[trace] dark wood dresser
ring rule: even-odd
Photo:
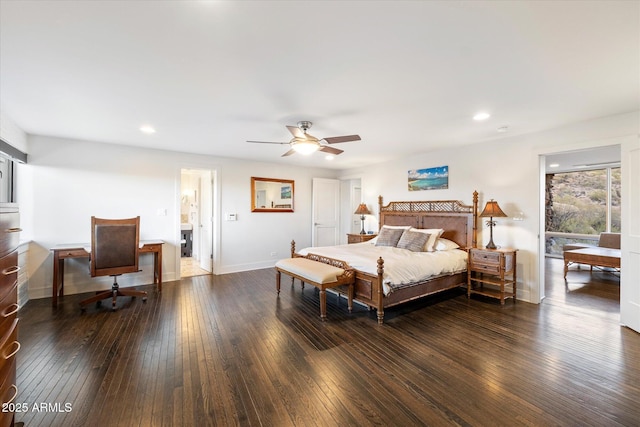
[[[16,355],[20,347],[17,336],[18,328],[18,319],[17,315],[19,307],[17,303],[18,261],[18,250],[20,229],[18,206],[14,204],[0,204],[0,394],[3,408],[0,412],[0,427],[10,426],[14,425],[14,413],[13,409],[18,390],[16,384]]]

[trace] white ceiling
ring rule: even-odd
[[[214,155],[337,168],[356,167],[445,146],[458,146],[544,130],[576,122],[638,110],[640,87],[640,3],[636,1],[254,1],[216,2],[196,1],[0,1],[0,107],[21,129],[31,133]],[[249,144],[245,140],[288,141],[291,137],[284,125],[294,125],[301,119],[315,122],[310,133],[318,137],[359,134],[363,141],[336,145],[346,151],[329,163],[323,155],[279,157],[288,146]],[[480,110],[492,113],[491,119],[475,123],[471,117]],[[145,123],[158,129],[154,135],[143,135],[138,128]],[[507,125],[508,132],[499,134],[496,130]]]

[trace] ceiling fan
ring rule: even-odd
[[[319,139],[307,133],[308,129],[312,127],[312,122],[308,121],[299,121],[296,126],[286,126],[294,137],[288,142],[246,141],[252,143],[281,144],[289,144],[292,148],[281,156],[284,157],[295,153],[299,153],[305,155],[309,155],[316,151],[321,151],[327,153],[336,155],[340,154],[344,151],[322,143],[323,140],[328,144],[340,143],[361,140],[360,135],[352,135],[332,137],[323,138]]]

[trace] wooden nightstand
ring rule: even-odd
[[[348,240],[348,244],[365,242],[370,240],[376,237],[378,235],[376,234],[349,234],[348,232],[347,236]]]
[[[516,299],[517,282],[516,267],[516,249],[508,248],[493,249],[469,248],[468,267],[467,292],[468,299],[473,293],[499,299],[503,306],[506,298],[513,298],[514,303]]]

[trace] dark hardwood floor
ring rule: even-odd
[[[53,311],[50,299],[32,300],[21,311],[17,402],[27,410],[15,416],[27,426],[199,426],[211,425],[298,426],[408,426],[412,425],[511,426],[638,426],[640,422],[640,335],[619,325],[619,279],[607,273],[571,270],[566,289],[560,260],[548,260],[546,300],[539,305],[508,301],[503,308],[496,301],[474,296],[470,301],[458,290],[386,311],[385,326],[377,326],[375,314],[358,305],[348,315],[345,300],[330,295],[327,302],[328,322],[320,322],[317,291],[312,286],[290,288],[285,279],[280,297],[276,297],[273,269],[216,276],[201,276],[164,284],[161,296],[148,285],[149,301],[122,299],[117,313],[91,307],[81,316],[77,303],[84,295],[65,296],[59,309]]]

